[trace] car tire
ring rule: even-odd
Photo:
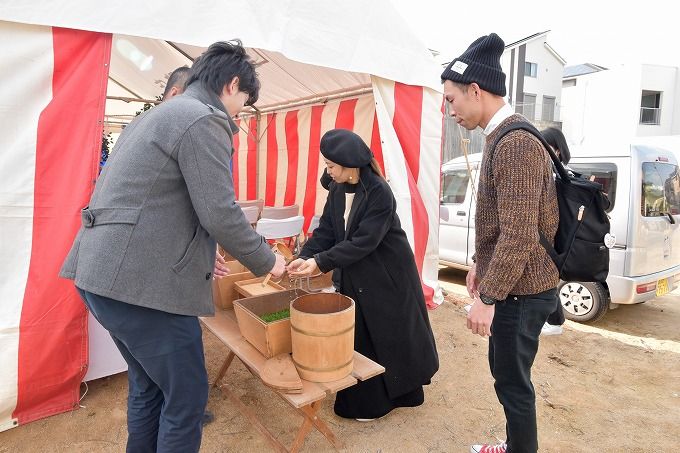
[[[570,320],[583,323],[588,322],[595,322],[603,318],[608,311],[610,299],[608,291],[603,284],[596,282],[566,282],[562,281],[558,286],[558,293],[559,301],[562,305],[565,317]]]

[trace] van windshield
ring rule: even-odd
[[[590,164],[584,163],[571,163],[567,166],[574,171],[581,174],[584,178],[589,179],[594,178],[593,180],[603,186],[603,190],[607,195],[610,202],[610,206],[607,210],[609,213],[613,208],[615,203],[617,179],[617,168],[615,164],[611,163],[594,163]]]
[[[675,215],[680,214],[680,176],[678,173],[678,166],[670,163],[654,162],[646,162],[642,164],[642,190],[641,213],[643,217],[654,217],[666,215],[668,213]]]
[[[466,170],[445,171],[442,176],[442,181],[441,188],[442,186],[441,203],[446,204],[459,204],[464,202],[468,185],[468,174]]]

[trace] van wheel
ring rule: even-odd
[[[558,288],[559,301],[562,305],[564,312],[566,318],[577,322],[594,322],[602,319],[608,310],[610,298],[608,292],[602,284],[597,282],[561,282]]]

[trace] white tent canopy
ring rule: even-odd
[[[216,41],[240,38],[247,47],[278,53],[297,63],[291,66],[288,61],[279,69],[302,82],[286,99],[302,98],[309,95],[308,88],[319,94],[336,91],[339,84],[344,89],[343,77],[333,80],[314,79],[313,74],[303,74],[308,68],[299,63],[361,74],[369,74],[393,81],[440,90],[440,68],[429,51],[387,0],[362,1],[358,0],[332,1],[287,0],[267,2],[253,2],[202,0],[187,2],[158,0],[105,2],[94,5],[88,0],[72,0],[66,3],[47,0],[2,1],[0,20],[151,38],[169,42],[187,44],[182,48],[191,56],[201,53],[194,46],[203,48]],[[266,91],[277,87],[264,85],[263,99],[282,99],[283,95],[270,95]],[[281,61],[280,56],[269,54],[274,65]],[[179,61],[175,67],[188,63]]]
[[[183,2],[158,0],[106,2],[95,5],[88,1],[0,0],[0,48],[10,49],[0,64],[0,144],[0,229],[9,235],[0,245],[6,279],[0,290],[3,307],[0,329],[0,430],[65,410],[77,403],[78,385],[89,365],[109,361],[106,347],[90,336],[90,361],[85,354],[87,342],[85,315],[71,284],[55,276],[80,222],[78,210],[89,196],[97,167],[104,107],[108,123],[126,123],[141,105],[114,99],[154,100],[163,90],[169,73],[178,66],[188,65],[212,42],[240,38],[258,66],[262,88],[255,110],[237,120],[242,131],[235,138],[233,177],[239,199],[262,198],[269,204],[299,204],[306,222],[321,211],[325,190],[316,188],[323,161],[318,158],[319,135],[335,126],[352,129],[362,137],[381,160],[396,199],[398,214],[414,251],[428,302],[442,300],[437,292],[437,250],[441,121],[440,66],[387,0],[242,2],[233,0]]]

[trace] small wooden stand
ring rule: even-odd
[[[252,374],[260,378],[266,363],[266,358],[246,340],[241,336],[233,310],[218,310],[215,317],[207,318],[200,318],[201,322],[221,341],[228,347],[229,352],[212,386],[217,387],[231,400],[254,427],[259,430],[277,452],[298,452],[313,427],[318,431],[337,449],[343,448],[343,444],[320,417],[318,413],[322,400],[332,394],[356,384],[358,380],[366,380],[384,372],[385,368],[355,351],[354,355],[354,367],[351,375],[339,380],[325,383],[314,383],[302,379],[302,392],[298,394],[272,390],[291,406],[304,419],[290,448],[286,448],[262,423],[252,411],[242,403],[236,394],[231,391],[228,384],[221,384],[222,379],[235,357],[239,358]]]

